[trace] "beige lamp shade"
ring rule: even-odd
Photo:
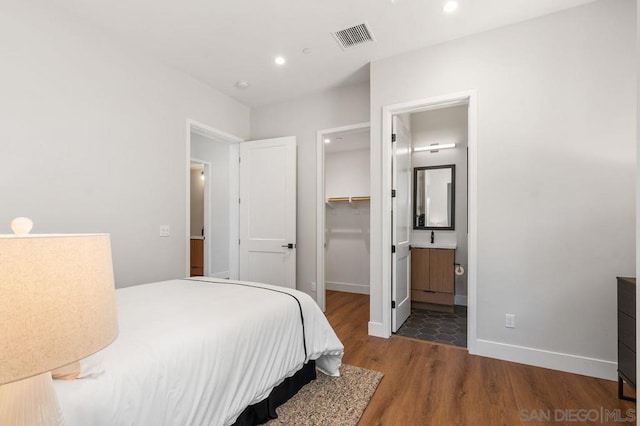
[[[85,234],[81,235],[0,235],[0,385],[44,373],[78,360],[98,351],[114,341],[118,333],[110,240],[108,234]]]

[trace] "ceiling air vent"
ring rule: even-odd
[[[361,24],[354,26],[332,33],[338,43],[343,50],[345,50],[375,41],[374,35],[366,22]]]

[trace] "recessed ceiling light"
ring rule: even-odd
[[[331,139],[327,138],[325,138],[324,141],[325,144],[327,144],[331,142]]]
[[[286,63],[286,59],[285,58],[281,56],[277,56],[274,61],[278,65],[284,65]]]
[[[455,0],[448,0],[443,3],[443,11],[446,13],[451,13],[455,12],[458,8],[458,2]]]
[[[246,80],[240,80],[236,82],[235,86],[239,89],[245,89],[249,88],[250,85],[248,81]]]

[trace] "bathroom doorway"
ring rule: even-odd
[[[398,322],[392,325],[392,330],[398,335],[467,348],[467,304],[468,224],[468,164],[469,106],[466,102],[431,109],[400,114],[393,117],[395,142],[392,173],[394,177],[394,226],[391,231],[394,248],[392,268],[395,292],[394,299],[396,311],[392,311],[392,318]],[[401,244],[407,239],[408,234],[409,254],[403,263]],[[401,301],[409,302],[410,308],[401,313]],[[411,189],[406,194],[400,189],[403,185]]]

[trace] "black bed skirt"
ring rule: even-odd
[[[248,406],[239,416],[233,426],[252,426],[265,423],[269,420],[277,418],[276,408],[283,404],[296,394],[302,387],[316,378],[315,361],[311,360],[292,376],[286,379],[272,390],[268,397],[258,403]]]

